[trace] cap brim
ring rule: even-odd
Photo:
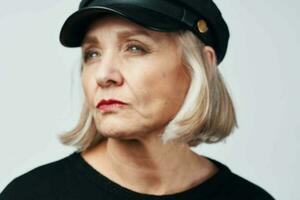
[[[97,6],[84,8],[72,14],[65,22],[60,32],[60,41],[64,46],[69,47],[77,47],[81,46],[82,41],[91,23],[96,19],[102,16],[109,14],[115,14],[126,18],[140,25],[153,30],[158,31],[175,31],[183,28],[185,25],[181,23],[170,17],[166,17],[166,16],[155,11],[140,7],[131,5],[110,5],[108,6]]]

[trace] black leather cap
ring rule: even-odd
[[[222,61],[226,53],[229,37],[229,31],[227,25],[222,16],[219,10],[212,0],[82,0],[77,11],[67,18],[60,32],[60,42],[67,47],[80,47],[85,34],[89,26],[94,19],[109,13],[120,15],[130,20],[147,28],[158,31],[175,31],[187,29],[192,31],[199,39],[207,45],[211,46],[216,50],[218,64]]]

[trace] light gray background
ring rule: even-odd
[[[217,0],[216,3],[222,11],[225,18],[230,28],[231,36],[227,55],[220,67],[236,107],[239,127],[225,142],[212,145],[202,145],[195,149],[198,153],[209,156],[218,160],[229,166],[232,171],[261,186],[273,195],[276,199],[289,200],[300,200],[300,194],[298,181],[300,177],[298,170],[300,166],[299,158],[300,148],[298,144],[300,140],[299,131],[300,127],[299,110],[300,97],[299,92],[300,81],[299,58],[299,41],[300,29],[298,20],[299,16],[300,3],[296,0],[268,0],[264,1],[258,0],[245,1],[239,0]],[[1,0],[0,13],[0,86],[1,95],[0,100],[0,191],[15,177],[24,173],[33,168],[69,155],[75,149],[63,146],[56,139],[57,134],[70,128],[78,121],[81,98],[78,68],[79,58],[79,49],[68,49],[60,45],[58,38],[60,29],[65,19],[77,8],[79,1],[66,0],[62,1],[56,0],[37,0],[17,1],[7,1]]]

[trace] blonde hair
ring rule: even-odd
[[[186,30],[177,32],[176,37],[183,50],[183,62],[191,78],[190,86],[185,99],[180,109],[174,118],[168,124],[161,135],[161,139],[163,143],[170,141],[181,143],[185,143],[194,148],[201,143],[215,143],[224,139],[233,132],[234,127],[238,127],[234,106],[221,74],[216,63],[210,64],[203,52],[204,44],[190,31]],[[66,145],[71,145],[76,147],[78,151],[83,151],[95,145],[104,138],[101,134],[97,132],[94,120],[92,114],[89,110],[86,99],[83,104],[79,120],[75,127],[71,130],[63,133],[59,136],[60,141]]]

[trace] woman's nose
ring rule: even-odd
[[[102,88],[109,87],[114,86],[112,85],[118,86],[122,85],[124,80],[122,75],[120,71],[120,67],[121,63],[117,57],[118,56],[108,55],[103,55],[102,58],[97,67],[96,74],[96,80],[98,85]]]

